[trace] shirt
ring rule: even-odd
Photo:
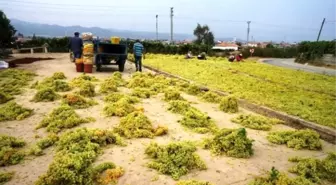
[[[82,51],[83,43],[82,39],[78,37],[73,37],[70,39],[69,46],[72,52],[80,52]]]
[[[136,42],[133,47],[133,52],[135,56],[142,56],[142,54],[144,50],[144,48],[142,44],[138,42]]]

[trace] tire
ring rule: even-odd
[[[120,62],[118,65],[119,72],[124,72],[125,60],[124,62]]]

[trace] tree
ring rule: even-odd
[[[32,40],[36,40],[36,37],[34,32],[32,39]]]
[[[215,42],[214,40],[214,36],[210,29],[207,25],[204,25],[202,26],[198,23],[196,28],[194,30],[194,35],[195,35],[197,39],[195,41],[196,44],[204,44],[208,46],[213,46]]]
[[[266,48],[275,48],[273,44],[269,43],[266,45]]]
[[[0,48],[4,49],[5,48],[11,45],[12,40],[13,42],[13,37],[16,31],[14,27],[10,24],[10,20],[7,18],[4,12],[0,10]]]
[[[236,45],[238,45],[240,48],[242,45],[242,43],[238,41],[237,40]]]

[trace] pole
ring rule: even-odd
[[[247,46],[249,42],[249,40],[250,26],[251,21],[247,21],[248,26],[247,31]]]
[[[156,39],[158,42],[158,15],[156,15]]]
[[[173,43],[173,15],[174,17],[173,12],[173,7],[171,7],[170,15],[171,19],[171,43]]]
[[[325,22],[325,18],[324,18],[321,25],[317,39],[317,43],[319,41],[320,35],[321,33]]]

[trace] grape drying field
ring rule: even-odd
[[[210,58],[206,61],[192,60],[186,60],[181,56],[155,55],[148,55],[144,61],[144,64],[191,80],[203,85],[216,89],[231,93],[240,98],[246,99],[251,102],[270,107],[304,119],[310,121],[323,125],[334,128],[336,127],[336,106],[335,101],[336,89],[335,85],[336,81],[335,77],[282,68],[260,63],[253,61],[249,61],[241,63],[229,63],[226,59],[214,58]]]
[[[197,85],[162,76],[147,70],[143,73],[135,73],[134,65],[128,62],[123,73],[112,71],[82,75],[75,72],[75,65],[69,62],[68,54],[33,54],[37,57],[49,57],[55,59],[20,65],[16,69],[0,70],[0,184],[15,185],[101,184],[136,185],[257,185],[280,184],[286,185],[335,184],[336,160],[335,145],[321,140],[319,134],[312,130],[296,130],[285,125],[279,120],[255,114],[238,106],[236,97],[243,98],[334,128],[334,119],[335,107],[329,102],[335,100],[332,95],[335,91],[331,84],[335,78],[282,69],[252,62],[232,64],[216,59],[206,61],[182,60],[180,56],[147,55],[144,64],[191,79],[205,85],[231,93],[236,96],[222,97],[213,92],[202,92]],[[15,57],[22,57],[27,55],[15,55]],[[297,80],[293,81],[293,74]]]

